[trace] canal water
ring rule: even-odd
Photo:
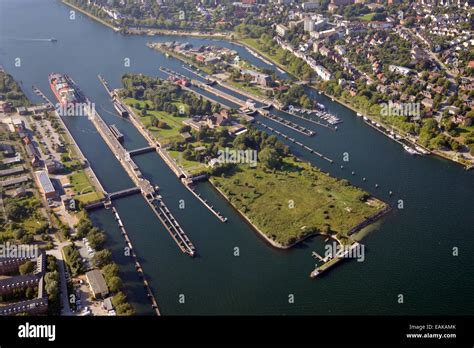
[[[153,184],[159,185],[161,195],[196,247],[199,255],[192,259],[182,253],[140,195],[119,199],[114,203],[123,221],[155,294],[162,313],[166,315],[252,314],[327,315],[390,314],[472,314],[474,310],[474,237],[473,192],[474,174],[453,163],[434,157],[411,157],[397,144],[366,125],[350,110],[308,89],[308,93],[344,121],[336,132],[284,114],[282,116],[317,132],[315,137],[307,137],[270,120],[259,119],[263,122],[333,159],[333,165],[291,143],[287,143],[296,154],[335,176],[344,178],[396,207],[389,215],[369,228],[363,241],[366,247],[365,262],[346,262],[320,278],[310,280],[309,275],[314,266],[312,250],[322,251],[322,241],[314,238],[288,251],[277,250],[267,245],[207,183],[200,184],[197,190],[230,220],[224,225],[187,191],[156,153],[137,155],[134,160]],[[192,38],[123,36],[76,12],[73,20],[69,8],[55,0],[0,0],[0,64],[21,83],[24,91],[32,100],[39,101],[30,88],[33,83],[53,99],[47,80],[50,72],[68,73],[96,105],[98,111],[107,123],[116,125],[125,136],[125,147],[130,150],[145,146],[146,142],[129,122],[117,116],[96,74],[102,74],[113,87],[119,87],[121,75],[128,72],[165,77],[158,69],[163,66],[189,75],[180,62],[147,48],[146,41],[185,40],[194,44],[217,44],[238,50],[242,57],[262,66],[269,67],[243,48],[228,42]],[[133,186],[132,182],[87,117],[69,117],[65,122],[106,189],[111,192]],[[99,210],[92,214],[93,221],[107,232],[109,245],[121,267],[122,275],[131,300],[140,314],[152,314],[143,287],[134,271],[133,260],[123,255],[123,239],[110,210]],[[36,39],[57,38],[56,43]],[[403,209],[396,208],[399,200],[403,200]],[[453,256],[453,248],[458,248],[459,256]],[[289,295],[294,295],[294,303],[289,303]],[[403,295],[404,303],[398,303],[399,295]],[[350,161],[342,161],[345,153]],[[179,208],[184,199],[184,209]]]

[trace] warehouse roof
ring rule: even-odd
[[[46,193],[55,192],[54,186],[53,185],[46,171],[36,171],[35,174],[45,194]]]
[[[105,280],[100,270],[95,269],[86,273],[86,276],[89,283],[94,296],[100,295],[102,296],[108,294],[108,288],[106,284]]]

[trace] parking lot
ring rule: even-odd
[[[41,159],[44,160],[50,159],[60,162],[61,158],[61,152],[57,151],[59,145],[62,145],[59,135],[52,125],[49,119],[45,117],[30,117],[28,119],[31,128],[34,132],[35,139],[38,143],[38,147],[43,156]]]

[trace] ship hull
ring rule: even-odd
[[[57,100],[62,107],[73,107],[78,103],[83,102],[84,99],[79,89],[74,82],[69,76],[65,75],[57,74],[54,73],[49,75],[49,84],[51,89]]]

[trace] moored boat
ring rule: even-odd
[[[407,153],[408,152],[411,155],[418,155],[419,153],[415,150],[406,145],[403,145],[403,147]]]
[[[421,147],[417,145],[415,147],[416,151],[417,151],[422,154],[425,155],[431,154],[430,153],[430,152]]]
[[[74,106],[77,102],[82,102],[83,98],[78,88],[71,79],[68,75],[63,75],[56,73],[51,73],[48,79],[50,87],[59,103],[63,106]]]

